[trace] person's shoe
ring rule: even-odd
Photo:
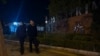
[[[21,52],[21,55],[24,55],[24,52]]]
[[[40,53],[39,49],[38,49],[35,51],[38,55]]]
[[[24,54],[21,54],[21,56],[24,56]]]
[[[20,56],[24,56],[24,53],[21,53]]]
[[[32,53],[34,51],[31,50],[28,52]]]
[[[25,55],[21,55],[19,56],[23,56]]]

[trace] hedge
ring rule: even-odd
[[[76,34],[54,34],[48,33],[50,34],[39,35],[38,37],[40,41],[40,43],[48,45],[57,46],[70,48],[79,49],[85,50],[94,51],[100,52],[100,41],[97,40],[99,39],[93,39],[96,38],[90,35],[86,35]],[[42,37],[41,38],[41,36],[42,36]]]

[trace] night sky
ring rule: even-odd
[[[45,17],[46,16],[48,16],[48,8],[47,10],[49,2],[48,0],[7,0],[7,3],[5,4],[0,3],[0,19],[2,19],[6,22],[20,21],[28,22],[29,19],[33,19],[35,21],[39,24],[44,23]]]

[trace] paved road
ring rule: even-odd
[[[83,56],[81,55],[69,52],[65,50],[60,50],[48,48],[40,47],[41,54],[40,52],[40,54],[36,54],[33,50],[33,53],[29,53],[29,50],[28,52],[29,48],[27,44],[25,44],[25,52],[24,56]],[[21,56],[19,52],[19,44],[18,43],[10,42],[5,42],[7,43],[7,47],[9,56]],[[34,47],[33,46],[33,48],[34,48]]]

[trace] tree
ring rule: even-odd
[[[64,15],[69,14],[73,14],[75,11],[79,13],[80,9],[84,9],[86,5],[88,8],[89,4],[90,6],[91,0],[50,0],[49,9],[50,14],[51,16],[55,16],[59,17],[60,14],[60,16],[64,14]]]
[[[5,44],[5,42],[3,34],[1,22],[0,23],[0,56],[8,56],[7,51]]]
[[[50,15],[52,16],[56,16],[61,13],[66,13],[68,8],[67,6],[66,8],[66,4],[69,4],[66,2],[64,2],[69,0],[50,0],[49,9]]]
[[[4,38],[3,33],[2,25],[1,21],[3,20],[0,20],[0,56],[8,56],[7,49],[6,47]],[[5,4],[6,2],[6,0],[0,0],[1,3]]]
[[[96,34],[99,34],[100,32],[100,0],[96,0],[95,2],[96,2],[98,8],[94,10],[93,11],[93,20],[92,29],[94,33],[94,30]]]
[[[1,3],[6,4],[8,2],[5,0],[0,0]]]

